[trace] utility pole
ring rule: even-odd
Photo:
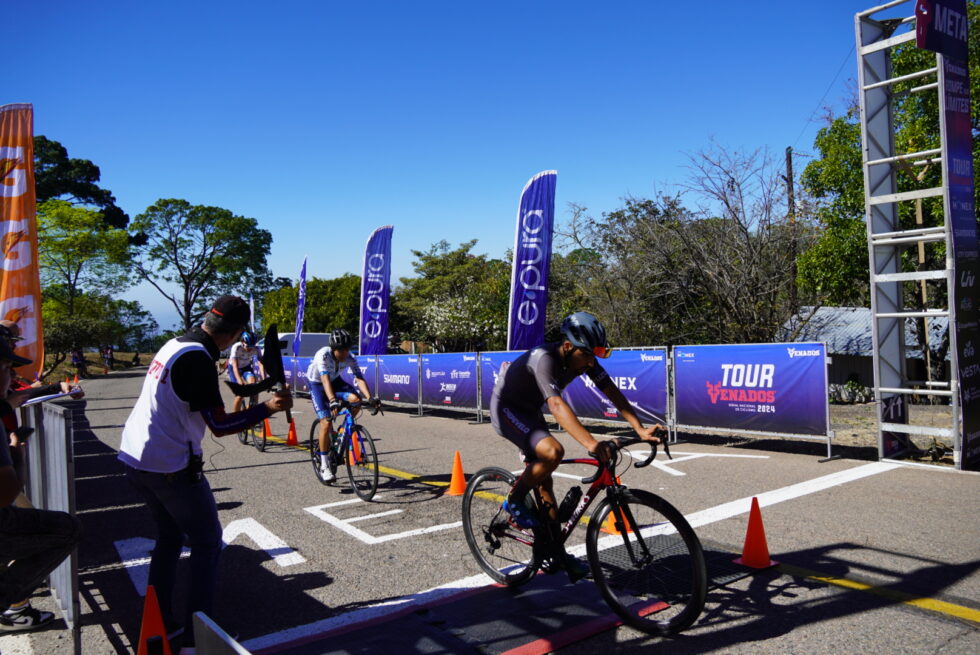
[[[797,284],[797,265],[796,261],[797,251],[797,242],[795,212],[795,202],[794,181],[792,163],[792,146],[786,148],[785,152],[786,158],[786,174],[783,178],[787,185],[788,217],[790,229],[791,247],[791,269],[790,292],[790,303],[795,313],[798,309]]]

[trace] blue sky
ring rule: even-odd
[[[824,105],[841,110],[857,67],[852,50],[854,14],[876,3],[841,0],[813,2],[397,2],[99,1],[47,0],[3,3],[5,56],[0,103],[32,102],[35,109],[35,132],[63,143],[73,157],[90,159],[101,167],[103,184],[131,216],[160,198],[173,197],[227,208],[256,220],[275,237],[269,262],[274,274],[297,278],[303,255],[310,255],[309,274],[326,278],[360,271],[364,242],[376,226],[394,224],[393,276],[411,275],[412,253],[444,238],[453,244],[478,238],[477,251],[501,258],[512,244],[518,196],[525,182],[540,170],[558,169],[556,218],[568,219],[570,202],[598,213],[618,208],[624,195],[649,196],[683,181],[687,156],[714,141],[733,150],[767,147],[780,158],[786,145],[810,153]],[[145,286],[130,291],[168,328],[177,318],[157,293]]]

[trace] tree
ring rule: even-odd
[[[145,242],[134,247],[133,269],[138,276],[147,281],[172,303],[176,309],[185,329],[189,329],[207,310],[207,304],[216,296],[227,293],[236,293],[246,296],[251,288],[269,288],[272,278],[266,264],[272,241],[271,233],[258,227],[257,220],[236,215],[229,210],[218,207],[197,205],[178,199],[161,199],[135,218],[130,226],[132,235],[144,237]],[[178,291],[166,290],[175,285]]]
[[[128,252],[128,237],[125,231],[105,226],[102,215],[93,210],[74,206],[63,200],[49,200],[38,206],[38,249],[41,279],[45,289],[45,295],[63,304],[68,316],[75,314],[75,301],[83,291],[113,293],[124,290],[130,283],[123,264]]]
[[[401,279],[401,285],[393,294],[392,305],[400,319],[394,331],[411,340],[435,343],[442,350],[455,351],[503,349],[506,344],[507,315],[509,299],[510,265],[504,261],[470,253],[477,240],[467,241],[454,250],[443,240],[424,251],[414,251],[413,267],[418,277]]]
[[[34,138],[34,166],[36,199],[39,204],[54,199],[66,199],[73,204],[96,207],[108,227],[125,228],[130,218],[115,203],[115,199],[111,192],[98,186],[101,174],[100,169],[90,160],[69,158],[67,149],[60,143],[39,135]]]
[[[327,332],[336,329],[346,329],[356,336],[359,329],[359,308],[361,277],[356,275],[347,274],[339,278],[331,279],[310,278],[306,284],[306,301],[304,313],[304,332]],[[294,330],[298,298],[298,284],[265,293],[263,308],[263,322],[267,325],[277,324],[280,333],[290,332]]]

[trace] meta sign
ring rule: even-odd
[[[419,355],[382,355],[377,357],[378,388],[377,393],[383,401],[418,404],[419,400]]]
[[[477,353],[441,353],[437,354],[422,355],[422,372],[421,376],[422,396],[422,404],[473,409],[477,409]]]
[[[638,418],[644,423],[665,421],[667,412],[667,359],[665,350],[645,350],[641,351],[614,351],[608,359],[602,360],[601,364],[610,376],[614,385],[622,392],[631,405]],[[617,421],[624,420],[612,402],[596,387],[588,376],[583,375],[577,378],[564,389],[563,397],[579,417]]]
[[[795,343],[699,346],[679,346],[674,348],[675,419],[678,425],[798,435],[824,436],[828,434],[826,349],[823,343]]]

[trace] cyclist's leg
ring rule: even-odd
[[[536,429],[531,431],[528,437],[528,445],[531,452],[525,451],[528,462],[523,473],[513,488],[509,500],[514,501],[524,498],[531,490],[538,489],[541,498],[543,514],[552,520],[557,520],[557,505],[553,490],[552,473],[556,470],[564,456],[564,447],[550,433],[542,429]]]
[[[318,443],[320,455],[321,467],[328,467],[328,457],[330,438],[332,431],[332,424],[329,407],[323,385],[312,381],[309,385],[309,390],[314,409],[320,421],[318,437]]]

